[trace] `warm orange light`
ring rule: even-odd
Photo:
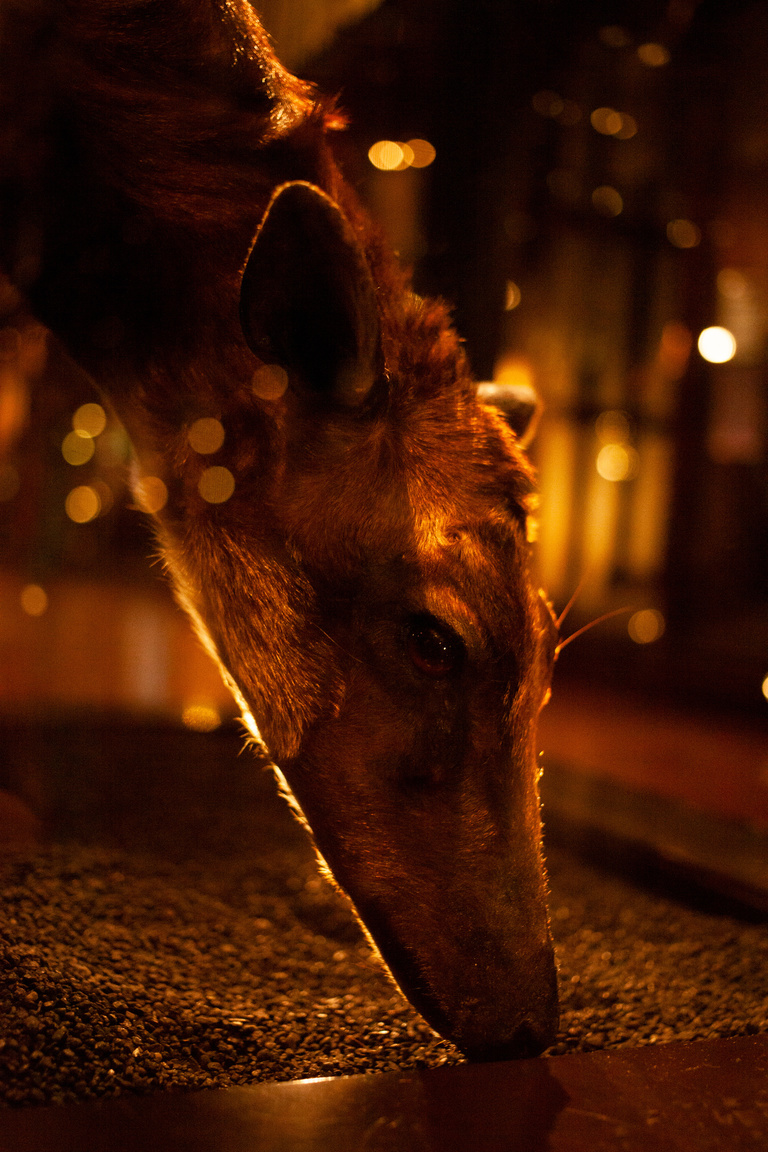
[[[42,587],[36,584],[28,584],[22,590],[20,596],[20,603],[23,611],[28,615],[34,617],[38,617],[44,614],[48,606],[48,595]]]
[[[660,67],[669,63],[670,57],[669,51],[665,46],[658,43],[645,43],[638,48],[637,54],[642,63],[649,67]]]
[[[637,122],[631,115],[619,112],[609,107],[598,107],[590,114],[590,121],[594,129],[601,134],[623,140],[629,139],[636,135],[638,128]]]
[[[372,145],[368,152],[370,163],[379,170],[388,171],[394,171],[404,165],[404,156],[402,146],[394,141],[382,140]]]
[[[436,150],[430,142],[421,138],[414,138],[405,143],[387,140],[379,141],[372,145],[368,152],[368,156],[372,165],[381,171],[402,171],[409,167],[422,168],[429,166],[434,160],[436,156]]]
[[[168,501],[168,490],[163,480],[155,476],[144,476],[134,485],[134,494],[138,505],[141,510],[149,514],[154,514],[160,511]]]
[[[709,362],[717,364],[728,362],[735,356],[737,346],[735,338],[729,330],[720,326],[712,326],[705,329],[700,333],[697,344],[699,352],[703,358]]]
[[[104,481],[97,479],[92,482],[92,486],[98,495],[100,506],[99,515],[103,516],[108,513],[114,504],[114,494],[112,488]]]
[[[627,140],[632,138],[637,134],[638,126],[637,122],[634,117],[626,113],[620,113],[622,122],[620,129],[614,133],[615,137],[620,140]]]
[[[203,472],[198,483],[198,490],[202,498],[208,503],[219,504],[226,502],[231,496],[235,489],[235,480],[233,475],[227,468],[220,466],[213,466]]]
[[[182,711],[182,721],[185,727],[197,732],[211,732],[218,728],[222,723],[220,714],[214,706],[207,704],[188,704]]]
[[[598,187],[593,191],[591,199],[594,207],[600,214],[609,217],[616,217],[623,211],[623,200],[619,192],[613,187],[604,185]]]
[[[98,493],[92,486],[83,485],[74,488],[68,493],[65,503],[65,510],[68,517],[74,522],[80,524],[88,523],[97,517],[101,510],[101,501]]]
[[[98,437],[105,429],[107,422],[107,416],[105,410],[99,403],[89,402],[80,406],[73,415],[72,424],[75,431],[94,438]]]
[[[404,148],[410,150],[410,158],[409,162],[412,167],[419,168],[423,168],[428,166],[436,159],[436,151],[433,145],[425,139],[416,138],[408,141]]]
[[[508,279],[506,283],[505,300],[504,307],[505,311],[512,311],[520,304],[522,296],[519,286]]]
[[[289,382],[288,373],[278,364],[265,364],[254,372],[251,383],[254,392],[260,399],[273,401],[279,399],[287,389]]]
[[[762,693],[764,697],[768,700],[768,674],[762,682]]]
[[[617,25],[611,25],[601,28],[598,34],[602,43],[611,48],[618,49],[626,47],[631,43],[630,38],[625,29]]]
[[[701,229],[693,222],[686,219],[676,219],[669,222],[666,229],[668,239],[674,246],[684,250],[698,246],[701,241]]]
[[[631,479],[637,474],[638,460],[638,454],[633,448],[627,445],[618,443],[610,443],[604,445],[598,454],[596,461],[596,467],[599,474],[603,479],[612,482],[621,482]]]
[[[605,135],[614,135],[620,131],[623,123],[621,114],[609,107],[600,107],[593,110],[590,116],[590,121],[594,129],[598,132]]]
[[[605,445],[612,444],[623,444],[629,440],[630,432],[630,423],[626,413],[620,410],[609,410],[600,414],[595,423],[595,431],[600,442]]]
[[[93,438],[86,432],[75,430],[66,435],[61,446],[62,455],[68,464],[75,466],[80,466],[91,460],[95,451],[95,444]]]
[[[658,640],[664,632],[666,624],[663,614],[655,609],[643,609],[633,614],[628,622],[628,633],[634,642],[640,644],[647,644]]]
[[[225,431],[221,421],[214,417],[202,417],[194,422],[189,428],[187,434],[188,440],[194,451],[200,454],[212,454],[220,449],[225,439]]]
[[[494,372],[494,383],[534,389],[534,374],[530,362],[520,356],[503,356],[497,363]]]

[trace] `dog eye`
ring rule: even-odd
[[[439,623],[429,616],[415,618],[409,625],[406,640],[406,648],[413,665],[421,672],[433,678],[442,678],[455,671],[461,663],[464,653],[464,645],[457,635],[446,626]]]

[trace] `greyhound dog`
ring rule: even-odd
[[[418,297],[340,173],[332,154],[332,137],[343,121],[335,106],[280,66],[248,0],[0,0],[0,262],[35,314],[94,381],[124,424],[135,448],[135,491],[145,494],[174,593],[222,671],[254,739],[266,744],[282,789],[310,829],[319,855],[342,888],[402,991],[433,1027],[473,1059],[533,1055],[552,1043],[557,1027],[556,975],[546,909],[538,789],[536,718],[547,695],[557,636],[548,605],[533,581],[526,529],[534,477],[515,428],[480,398],[444,304]]]

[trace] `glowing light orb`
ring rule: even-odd
[[[522,296],[519,286],[512,281],[507,280],[506,285],[504,310],[509,311],[513,310],[520,304]]]
[[[630,424],[628,416],[622,410],[608,410],[601,413],[597,418],[595,424],[595,431],[600,442],[605,445],[616,444],[623,444],[629,440],[630,434]]]
[[[666,623],[663,614],[655,609],[643,609],[633,614],[628,621],[628,634],[634,642],[640,644],[652,643],[661,637],[665,630]]]
[[[155,476],[144,476],[134,485],[134,494],[139,508],[146,513],[153,514],[161,510],[168,501],[168,490],[163,480]]]
[[[288,373],[278,364],[265,364],[255,371],[252,380],[252,387],[257,397],[264,400],[277,400],[283,395],[287,388],[289,383]]]
[[[763,695],[768,701],[768,674],[763,681],[761,686]]]
[[[190,704],[183,709],[181,718],[184,726],[193,731],[200,732],[212,732],[222,725],[221,716],[215,707],[205,704]]]
[[[667,225],[666,230],[667,236],[671,244],[680,249],[690,249],[698,246],[701,241],[701,229],[693,222],[683,218],[670,221]]]
[[[394,141],[382,140],[373,144],[367,154],[372,165],[381,171],[393,171],[405,166],[403,150],[400,144]]]
[[[415,138],[405,143],[387,140],[379,141],[372,145],[368,152],[368,157],[372,165],[381,171],[403,171],[409,167],[422,168],[429,166],[434,160],[436,156],[436,151],[434,147],[429,141],[419,138]]]
[[[36,584],[28,584],[22,590],[20,596],[20,603],[23,611],[28,615],[34,617],[38,617],[44,614],[48,606],[48,595],[42,587]]]
[[[75,412],[72,419],[73,429],[77,432],[93,438],[98,437],[105,429],[107,422],[107,415],[104,409],[100,404],[93,402],[82,404]]]
[[[429,141],[419,138],[415,138],[408,141],[404,148],[409,149],[411,154],[410,165],[416,168],[423,168],[428,166],[436,159],[436,151],[433,145]]]
[[[200,454],[212,454],[220,449],[225,439],[225,431],[221,421],[214,417],[204,417],[195,421],[189,428],[187,434],[188,440],[194,451]]]
[[[590,121],[594,129],[601,134],[610,136],[615,135],[622,130],[623,119],[620,113],[613,109],[608,107],[600,107],[593,110],[590,116]]]
[[[610,443],[603,446],[597,456],[596,467],[599,474],[603,479],[612,482],[619,482],[631,479],[637,474],[638,462],[637,452],[629,446],[617,443]]]
[[[68,517],[74,522],[80,524],[88,523],[97,517],[101,510],[101,501],[98,493],[92,486],[82,485],[72,489],[67,495],[65,503],[65,510]]]
[[[602,215],[609,217],[617,217],[623,210],[623,198],[615,188],[605,185],[596,188],[593,192],[591,197],[594,208]]]
[[[700,333],[697,344],[699,352],[706,361],[718,364],[730,361],[736,353],[737,345],[735,338],[729,330],[720,326],[712,326],[705,329]]]
[[[95,443],[89,433],[79,430],[73,430],[66,435],[61,446],[62,455],[66,462],[73,466],[79,466],[91,461],[95,451]]]
[[[626,113],[620,113],[622,122],[621,127],[618,131],[614,133],[615,138],[622,140],[628,140],[633,138],[638,132],[638,124],[634,117]]]
[[[671,57],[668,49],[662,44],[652,42],[641,45],[637,50],[637,54],[642,63],[649,67],[661,67],[669,63]]]
[[[214,466],[203,471],[198,484],[198,492],[207,503],[220,504],[226,502],[232,495],[235,489],[235,480],[233,475],[227,468],[220,466]]]

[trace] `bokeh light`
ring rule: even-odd
[[[44,589],[39,585],[35,584],[27,584],[22,590],[20,594],[20,603],[23,611],[28,615],[34,617],[38,617],[44,614],[48,606],[48,596]]]
[[[669,241],[676,247],[682,249],[689,249],[698,246],[701,241],[701,230],[694,222],[682,218],[670,221],[667,225],[666,231]]]
[[[663,66],[669,63],[670,59],[670,54],[668,49],[664,45],[653,42],[642,44],[637,50],[637,54],[642,63],[649,67],[655,68]]]
[[[368,151],[369,160],[374,167],[383,171],[393,171],[405,166],[403,149],[396,141],[382,140],[373,144]]]
[[[768,700],[768,676],[767,674],[762,683],[762,693],[766,700]]]
[[[225,436],[225,431],[221,421],[214,417],[204,417],[197,420],[189,427],[187,435],[190,444],[194,451],[200,454],[212,454],[219,450],[224,442]]]
[[[729,361],[734,357],[737,347],[735,338],[729,330],[720,326],[712,326],[705,329],[700,333],[697,344],[699,352],[704,359],[711,363],[719,364]]]
[[[265,364],[255,371],[252,380],[252,388],[257,397],[264,400],[278,400],[285,392],[289,383],[288,373],[278,364]]]
[[[73,430],[66,435],[61,446],[62,455],[66,462],[73,466],[80,466],[90,461],[95,453],[95,444],[93,439],[88,433],[78,430]]]
[[[630,446],[620,443],[608,443],[603,446],[598,454],[596,461],[596,467],[599,474],[603,479],[612,482],[622,482],[633,478],[637,473],[639,460],[637,452]]]
[[[73,415],[72,422],[74,430],[92,438],[98,437],[105,429],[107,422],[107,416],[105,410],[99,403],[89,402],[80,406]]]
[[[65,510],[68,517],[74,522],[80,524],[88,523],[97,517],[101,510],[101,501],[98,493],[94,487],[86,485],[74,487],[67,495],[65,503]]]
[[[168,498],[168,490],[163,480],[157,476],[149,475],[140,478],[134,487],[135,498],[140,509],[149,514],[154,514],[158,512],[166,505]]]
[[[235,480],[233,475],[227,468],[220,466],[214,466],[203,471],[198,484],[198,492],[207,503],[218,504],[226,502],[232,495],[235,489]]]
[[[107,483],[99,479],[92,481],[92,486],[97,493],[100,503],[100,508],[99,515],[103,516],[110,511],[114,504],[115,499],[113,490]]]
[[[628,634],[634,642],[640,644],[647,644],[658,640],[664,633],[666,624],[663,614],[655,609],[644,609],[633,613],[628,622]]]
[[[634,117],[626,113],[620,113],[622,122],[621,127],[618,131],[614,133],[615,138],[621,140],[628,140],[634,137],[638,131],[638,123]]]
[[[618,49],[626,47],[631,43],[630,36],[624,28],[618,25],[608,25],[600,29],[598,34],[601,42],[606,46],[614,49]]]
[[[622,410],[609,410],[600,414],[595,423],[595,430],[601,444],[624,443],[630,438],[630,425],[628,416]]]
[[[521,291],[518,285],[509,279],[506,283],[504,311],[512,311],[520,304],[522,296]]]
[[[388,140],[382,140],[373,144],[368,151],[369,160],[374,167],[383,171],[401,171],[410,167],[421,168],[429,166],[434,160],[436,156],[436,150],[430,142],[421,138],[415,138],[404,143]]]
[[[602,215],[609,217],[616,217],[623,211],[623,199],[618,191],[610,186],[604,185],[596,188],[593,192],[591,197],[594,208]]]
[[[184,707],[181,718],[184,726],[193,731],[204,733],[213,731],[220,727],[222,722],[219,711],[213,705],[198,703],[194,703]]]
[[[622,130],[623,119],[620,113],[613,109],[608,107],[600,107],[593,110],[590,116],[590,121],[594,129],[601,134],[612,136]]]
[[[419,138],[415,138],[408,141],[405,147],[409,149],[411,154],[410,165],[416,168],[423,168],[428,166],[436,159],[436,151],[433,145],[429,141]]]

